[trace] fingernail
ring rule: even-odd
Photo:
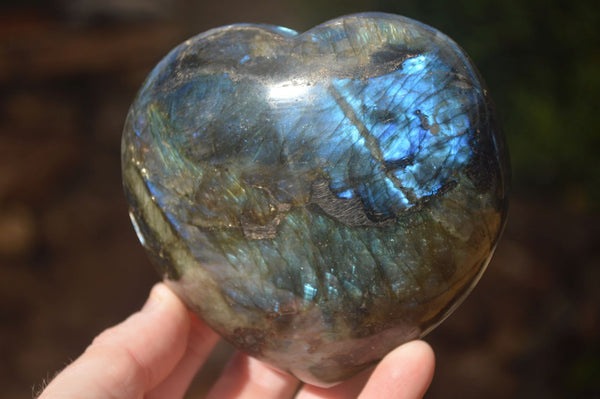
[[[161,288],[160,284],[156,284],[152,289],[148,298],[141,310],[143,312],[148,312],[153,310],[157,308],[162,301],[162,297]]]

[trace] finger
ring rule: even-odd
[[[360,373],[350,379],[330,388],[321,388],[310,385],[304,385],[296,397],[296,399],[335,399],[356,398],[363,388],[373,371],[372,369]]]
[[[423,397],[432,379],[435,365],[435,359],[433,351],[429,345],[423,341],[412,341],[397,348],[385,357],[376,368],[359,397],[363,399],[393,397],[403,399],[414,399]]]
[[[188,311],[181,301],[163,284],[157,284],[153,289],[149,299],[142,309],[117,326],[110,328],[99,335],[79,358],[56,377],[41,395],[42,399],[57,398],[138,398],[165,378],[180,360],[185,352],[190,323]]]
[[[151,399],[168,398],[170,399],[183,397],[193,378],[199,369],[204,363],[214,348],[219,339],[218,335],[214,332],[199,319],[195,315],[191,314],[191,326],[188,339],[186,352],[181,360],[169,376],[148,394],[144,398]]]
[[[210,392],[208,396],[209,399],[219,399],[234,398],[238,399],[271,398],[287,398],[293,396],[299,383],[298,380],[293,377],[274,370],[265,364],[255,359],[238,352],[234,356],[215,385]]]

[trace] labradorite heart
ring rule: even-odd
[[[324,386],[344,379],[373,364],[399,344],[423,336],[443,320],[470,291],[486,267],[501,232],[506,212],[507,158],[488,95],[474,66],[454,42],[434,29],[406,18],[383,14],[361,14],[333,20],[300,34],[285,28],[262,25],[233,25],[209,31],[184,42],[168,54],[150,74],[130,109],[124,131],[122,152],[124,184],[132,220],[141,241],[166,280],[191,309],[236,347],[307,382]]]

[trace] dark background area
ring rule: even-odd
[[[111,0],[47,1],[3,1],[0,13],[0,399],[30,397],[35,388],[83,351],[94,335],[141,307],[152,284],[159,279],[150,265],[130,225],[121,188],[120,165],[120,135],[128,107],[147,73],[174,45],[209,28],[237,22],[259,22],[281,25],[302,31],[333,17],[360,11],[387,11],[418,19],[447,33],[466,49],[485,78],[496,103],[512,157],[513,193],[507,229],[488,270],[470,298],[443,324],[426,338],[437,352],[437,372],[427,398],[600,398],[600,161],[597,152],[600,147],[600,11],[595,0],[573,1],[512,0],[398,1],[274,1]],[[188,397],[201,397],[231,350],[223,344],[191,387]]]

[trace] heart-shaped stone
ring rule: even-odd
[[[326,387],[372,365],[399,344],[422,336],[439,324],[470,291],[486,267],[500,234],[506,214],[507,158],[488,95],[471,61],[454,42],[437,30],[403,17],[384,14],[359,14],[336,19],[300,34],[285,28],[260,25],[235,25],[211,30],[179,45],[149,75],[130,110],[124,131],[122,152],[124,184],[133,225],[156,266],[185,303],[234,346],[308,382]]]

